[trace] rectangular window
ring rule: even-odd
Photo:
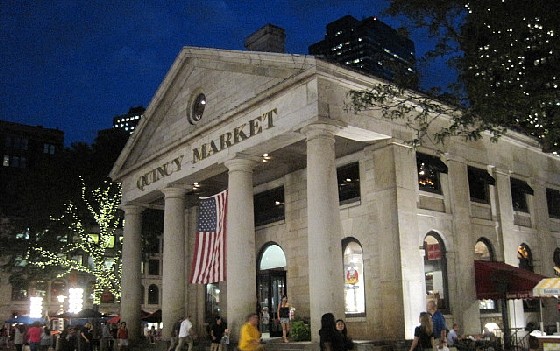
[[[54,155],[55,153],[55,146],[51,144],[46,143],[44,144],[43,145],[43,153],[45,154]]]
[[[487,299],[483,300],[479,300],[479,308],[481,313],[493,313],[498,312],[497,304],[495,300]]]
[[[514,211],[526,212],[527,214],[529,211],[528,204],[526,195],[533,195],[533,189],[524,181],[515,178],[511,178],[510,182],[511,184],[511,188],[512,204]]]
[[[416,153],[419,188],[421,190],[439,194],[442,194],[440,179],[440,173],[447,173],[447,166],[438,157],[420,153]]]
[[[360,200],[360,182],[359,167],[359,163],[356,162],[337,168],[337,177],[339,197],[339,201],[341,204],[354,202]]]
[[[486,170],[476,168],[468,166],[468,178],[470,198],[471,201],[476,202],[488,204],[490,202],[489,189],[489,185],[495,185],[495,179],[491,176],[490,176]]]
[[[555,218],[559,218],[560,220],[560,190],[547,188],[546,191],[546,195],[548,211],[549,217]]]
[[[254,196],[254,204],[255,226],[264,225],[285,219],[284,208],[284,187],[282,186],[277,188],[260,193]]]
[[[159,275],[159,260],[150,259],[148,262],[148,275]]]

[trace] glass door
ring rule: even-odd
[[[260,271],[258,278],[258,298],[259,306],[258,306],[260,317],[260,328],[262,333],[270,333],[270,337],[277,337],[282,336],[282,329],[278,319],[277,312],[278,304],[281,300],[282,295],[287,294],[286,279],[286,271],[271,270],[266,271]]]

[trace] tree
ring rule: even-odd
[[[17,216],[11,217],[9,223],[3,224],[1,231],[0,250],[3,255],[11,258],[1,267],[7,271],[13,271],[17,260],[26,255],[29,246],[35,245],[36,241],[40,235],[43,246],[55,248],[59,243],[56,238],[52,236],[53,243],[46,243],[51,237],[40,234],[52,226],[51,217],[60,217],[66,209],[68,203],[76,203],[81,201],[82,188],[84,184],[89,189],[95,189],[103,186],[109,180],[108,175],[114,163],[127,141],[128,133],[114,128],[99,132],[97,137],[91,146],[82,142],[77,142],[54,155],[51,159],[47,159],[22,173],[18,176],[10,179],[10,188],[15,189],[12,203],[13,211]],[[18,266],[14,273],[27,276],[31,281],[34,277],[33,266],[29,268]],[[38,271],[38,275],[44,275],[45,271]]]
[[[98,188],[89,193],[86,187],[82,188],[82,200],[80,204],[69,203],[63,215],[55,220],[55,227],[41,233],[35,246],[31,246],[28,260],[31,266],[42,268],[54,268],[58,273],[59,278],[75,270],[95,277],[94,292],[94,304],[98,304],[104,291],[110,291],[116,298],[120,298],[121,258],[120,245],[118,231],[122,224],[122,213],[119,209],[121,193],[119,184],[106,182],[104,187]],[[92,233],[91,229],[94,223],[99,232]],[[59,245],[52,245],[55,241]],[[95,223],[90,222],[91,217]]]
[[[560,94],[558,88],[560,77],[560,20],[557,14],[560,9],[560,2],[543,0],[528,1],[520,0],[481,0],[477,1],[457,0],[392,0],[387,13],[394,16],[405,15],[413,27],[425,29],[437,41],[433,49],[426,54],[424,60],[442,57],[446,58],[450,68],[458,70],[458,81],[442,95],[443,87],[436,87],[426,92],[428,96],[407,91],[403,88],[379,84],[366,91],[351,91],[349,108],[356,110],[381,109],[385,118],[400,119],[416,131],[416,137],[409,142],[416,145],[428,138],[440,143],[452,136],[461,136],[469,140],[480,138],[484,131],[490,131],[495,139],[512,129],[536,138],[544,151],[557,153],[560,148]],[[453,118],[449,124],[432,129],[437,116],[445,113]],[[433,101],[433,97],[443,102],[445,106]]]

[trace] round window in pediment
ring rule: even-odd
[[[191,124],[195,124],[196,122],[200,121],[203,115],[206,105],[207,102],[206,97],[203,93],[199,93],[192,103],[191,113],[189,117],[189,121]]]

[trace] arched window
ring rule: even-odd
[[[425,252],[424,261],[425,278],[426,286],[426,292],[427,298],[436,301],[439,309],[443,312],[448,310],[449,303],[448,298],[447,264],[446,259],[446,251],[445,246],[440,236],[434,232],[429,232],[424,239],[424,248]]]
[[[555,274],[556,276],[560,276],[560,248],[558,247],[554,250],[553,257],[554,266]]]
[[[269,245],[265,250],[262,255],[259,267],[260,270],[264,270],[276,268],[284,268],[286,265],[286,260],[284,252],[280,246],[276,245]]]
[[[494,260],[494,256],[492,247],[488,239],[483,238],[479,238],[475,245],[475,260],[492,261]]]
[[[485,238],[481,238],[477,240],[474,248],[475,260],[490,261],[494,261],[494,255],[492,246],[489,240]],[[481,313],[490,313],[497,312],[497,304],[495,300],[489,299],[479,300],[479,308]]]
[[[358,240],[351,238],[347,238],[342,241],[343,257],[344,283],[345,314],[354,316],[359,315],[365,315],[365,278],[363,270],[363,258],[362,247]]]
[[[524,243],[523,243],[518,246],[517,252],[517,256],[519,261],[519,267],[528,270],[532,272],[533,271],[532,252],[528,245]]]
[[[156,284],[152,284],[149,286],[148,293],[148,304],[159,304],[159,289]]]

